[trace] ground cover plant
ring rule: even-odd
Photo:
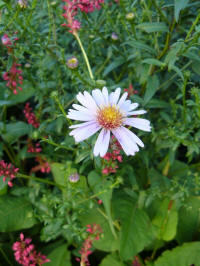
[[[46,0],[0,0],[0,68],[1,72],[0,95],[0,265],[31,265],[68,266],[72,265],[129,266],[200,266],[200,55],[200,2],[195,0]]]

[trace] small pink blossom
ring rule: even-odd
[[[12,43],[10,39],[7,34],[4,34],[1,38],[2,44],[7,47],[8,46],[12,45]]]
[[[18,241],[14,243],[12,249],[16,252],[14,253],[15,259],[19,264],[20,264],[24,266],[33,266],[40,265],[40,266],[45,263],[50,262],[50,260],[46,258],[46,256],[41,254],[40,251],[38,254],[33,244],[31,244],[32,240],[33,239],[27,238],[25,239],[23,234],[21,232],[20,237],[20,241]]]
[[[31,109],[30,104],[31,103],[27,102],[23,111],[28,122],[28,123],[32,125],[33,127],[38,128],[40,124],[39,124],[38,120],[35,115],[32,111],[32,107]]]
[[[19,168],[15,168],[10,162],[9,164],[5,163],[2,159],[0,162],[0,176],[3,176],[3,180],[5,183],[7,178],[9,180],[8,182],[8,186],[12,187],[13,186],[12,181],[15,177],[17,172],[18,172]]]
[[[39,164],[31,169],[31,172],[35,172],[40,171],[43,173],[49,173],[51,170],[51,168],[49,164],[46,160],[47,159],[37,156],[39,157],[36,157],[35,161],[39,163]]]
[[[30,153],[40,153],[42,150],[41,146],[40,148],[40,143],[36,143],[35,146],[29,139],[28,142],[27,146],[28,146],[27,152]]]
[[[16,90],[22,90],[21,86],[23,83],[22,70],[19,69],[18,66],[22,66],[21,65],[14,62],[9,71],[4,73],[3,76],[3,78],[6,82],[7,80],[6,86],[12,90],[14,94],[17,94],[19,92]]]

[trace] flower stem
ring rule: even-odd
[[[21,173],[17,173],[16,177],[22,177],[20,178],[30,179],[44,183],[51,185],[56,186],[61,189],[67,188],[66,187],[53,182],[48,180],[37,177],[26,175]]]
[[[89,74],[91,79],[94,80],[94,78],[90,65],[88,58],[83,46],[78,34],[76,33],[78,32],[74,33],[74,35],[76,39],[77,40],[82,52],[84,58],[88,69]]]

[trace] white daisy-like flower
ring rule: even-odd
[[[143,142],[132,132],[125,126],[131,126],[144,131],[151,131],[150,123],[151,122],[145,119],[129,117],[135,115],[140,115],[147,112],[144,110],[133,111],[138,107],[139,103],[133,103],[129,100],[127,100],[128,93],[126,92],[120,97],[121,88],[118,88],[113,92],[109,94],[107,89],[105,86],[102,90],[96,89],[92,90],[92,96],[86,91],[78,94],[76,98],[83,105],[75,104],[72,105],[74,109],[70,109],[67,118],[75,120],[84,121],[84,123],[73,125],[69,127],[73,129],[70,133],[74,138],[77,143],[87,139],[98,131],[101,130],[94,147],[94,155],[103,157],[106,153],[109,147],[110,135],[112,133],[118,141],[127,155],[135,155],[135,153],[139,151],[139,147],[144,147]]]

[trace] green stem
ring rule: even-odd
[[[43,141],[51,145],[55,146],[59,148],[68,150],[69,151],[74,151],[74,149],[72,148],[60,145],[48,139],[42,138],[42,142]]]
[[[61,111],[63,115],[71,126],[72,123],[71,120],[67,118],[67,115],[58,97],[59,96],[56,96],[54,97],[56,102],[57,102],[58,106]]]
[[[27,175],[19,173],[18,172],[16,176],[19,177],[26,179],[27,179],[31,180],[30,179],[41,182],[42,183],[48,184],[51,185],[56,186],[61,189],[65,189],[66,187],[55,183],[51,181],[37,177]]]
[[[4,144],[3,148],[8,156],[10,160],[14,165],[15,163],[15,161],[10,152],[6,145]]]
[[[78,34],[76,33],[74,33],[74,35],[78,42],[80,47],[83,54],[83,56],[85,60],[88,70],[89,74],[91,79],[94,80],[94,79],[90,65],[88,58],[83,46]]]
[[[187,42],[191,34],[194,29],[200,18],[200,13],[199,13],[192,25],[190,29],[187,34],[186,39],[185,37],[185,42]]]
[[[0,251],[7,262],[8,264],[12,266],[13,265],[9,260],[6,254],[0,246]]]

